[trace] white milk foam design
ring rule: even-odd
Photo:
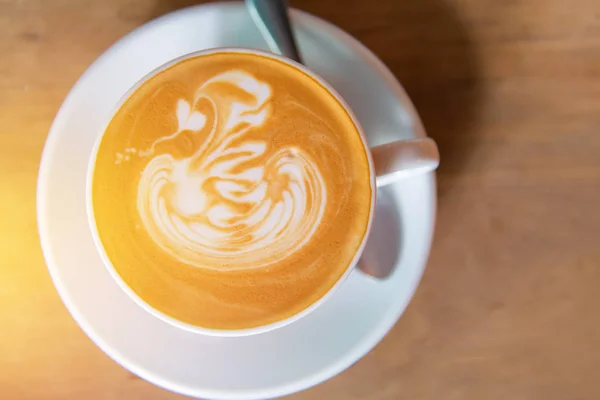
[[[307,153],[296,147],[281,148],[252,168],[242,168],[250,162],[264,156],[268,149],[268,142],[246,139],[248,133],[262,125],[271,115],[271,87],[243,71],[233,70],[218,75],[204,82],[196,91],[191,104],[180,98],[176,106],[178,129],[173,134],[156,140],[148,150],[138,152],[142,156],[153,157],[142,172],[137,194],[137,207],[144,225],[153,240],[165,251],[178,260],[193,266],[218,270],[228,270],[265,267],[291,255],[311,240],[321,222],[327,201],[326,186],[317,166]],[[202,142],[190,157],[178,159],[167,153],[157,155],[156,148],[159,144],[176,138],[185,131],[204,136]],[[208,100],[214,114],[212,126],[206,126],[209,117],[195,110],[195,105]],[[229,89],[227,96],[222,89]]]

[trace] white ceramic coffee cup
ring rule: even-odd
[[[408,175],[430,172],[436,169],[439,163],[439,154],[435,142],[429,138],[421,138],[406,140],[400,140],[371,148],[368,145],[363,129],[349,106],[339,94],[323,79],[303,65],[282,56],[258,50],[245,48],[215,48],[191,53],[172,60],[158,67],[139,80],[136,84],[125,93],[98,134],[88,166],[86,186],[86,203],[88,219],[95,245],[104,264],[121,289],[137,304],[148,312],[168,323],[185,330],[208,335],[226,337],[251,335],[265,332],[285,326],[307,315],[328,299],[342,284],[358,263],[368,239],[375,210],[377,188],[390,184]],[[98,234],[91,198],[92,178],[98,150],[103,134],[114,115],[137,88],[158,73],[188,58],[220,52],[250,54],[272,58],[288,64],[312,77],[331,93],[345,109],[350,116],[359,133],[368,158],[372,195],[367,230],[355,255],[343,274],[324,296],[300,312],[280,321],[253,328],[229,330],[221,330],[204,328],[182,322],[163,313],[150,306],[129,287],[114,268],[105,251]]]

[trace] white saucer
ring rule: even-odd
[[[409,178],[379,193],[377,210],[372,233],[364,258],[370,264],[394,268],[387,280],[378,280],[355,271],[336,294],[310,315],[286,327],[263,334],[238,338],[215,338],[180,330],[147,313],[130,300],[108,273],[94,247],[86,216],[85,197],[86,166],[97,134],[119,98],[142,76],[169,60],[190,52],[210,47],[237,46],[268,49],[241,3],[220,3],[193,7],[169,14],[139,28],[111,47],[81,77],[64,102],[52,126],[43,155],[38,186],[38,221],[43,250],[53,280],[66,306],[87,335],[114,360],[137,375],[164,388],[187,395],[215,399],[261,399],[281,396],[313,386],[337,374],[355,362],[375,346],[402,314],[418,283],[425,265],[431,241],[435,216],[435,182],[433,174]],[[404,91],[384,65],[356,40],[330,24],[305,13],[294,11],[292,15],[297,30],[300,47],[308,66],[327,80],[350,104],[367,133],[370,144],[375,145],[398,139],[424,135],[421,125]]]

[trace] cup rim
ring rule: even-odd
[[[102,260],[103,264],[117,284],[137,305],[152,315],[173,326],[190,332],[217,337],[240,337],[263,333],[284,327],[311,313],[335,293],[356,267],[366,245],[367,240],[370,234],[375,211],[377,186],[373,160],[364,131],[352,109],[338,92],[317,74],[302,64],[284,56],[262,50],[240,47],[217,47],[188,53],[170,60],[153,69],[142,77],[123,94],[98,132],[88,163],[86,174],[86,190],[85,197],[87,218],[95,248]],[[229,53],[250,54],[273,59],[289,65],[306,74],[327,90],[338,102],[350,117],[358,132],[368,161],[371,192],[371,200],[366,230],[358,249],[344,272],[336,282],[317,300],[299,312],[284,319],[256,327],[236,329],[215,329],[202,327],[184,322],[170,316],[151,306],[142,298],[125,282],[112,263],[105,250],[97,229],[92,201],[92,181],[99,148],[107,128],[117,112],[136,90],[157,74],[187,59],[217,53]]]

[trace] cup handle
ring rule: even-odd
[[[435,141],[429,138],[417,138],[406,140],[400,140],[370,148],[373,160],[376,177],[376,184],[378,188],[391,184],[404,177],[419,174],[430,172],[436,169],[439,164],[439,152]]]
[[[436,144],[431,138],[417,138],[408,140],[400,140],[371,148],[372,157],[376,176],[376,184],[378,188],[391,184],[405,177],[429,172],[435,170],[439,164],[439,152]],[[375,216],[370,239],[357,265],[359,271],[378,279],[386,279],[393,271],[397,262],[398,252],[389,248],[390,241],[398,240],[399,232],[386,221],[396,218],[390,208],[385,206],[386,193],[382,193],[381,204],[378,199],[378,207],[382,207]]]

